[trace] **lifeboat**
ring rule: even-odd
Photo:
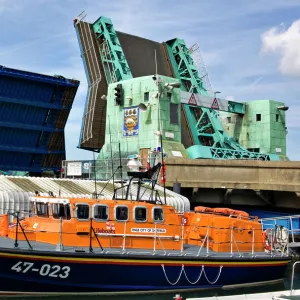
[[[175,289],[174,290],[207,288],[207,286],[220,287],[231,285],[267,282],[283,278],[290,259],[289,254],[277,253],[273,250],[266,252],[261,224],[245,212],[224,208],[210,208],[198,205],[194,211],[178,212],[172,205],[167,205],[155,188],[161,165],[159,164],[148,172],[127,172],[130,177],[129,182],[116,189],[112,199],[105,198],[99,199],[63,197],[52,195],[48,197],[34,196],[31,200],[32,211],[15,213],[13,222],[8,225],[8,215],[0,216],[0,260],[1,264],[0,283],[0,290],[22,293],[29,292],[33,293],[102,292],[119,292]],[[131,192],[136,190],[136,196]]]

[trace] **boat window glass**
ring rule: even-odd
[[[37,216],[42,217],[49,217],[49,210],[48,203],[36,202],[36,212]]]
[[[85,220],[89,219],[89,210],[90,208],[88,204],[77,204],[76,207],[76,215],[77,219],[81,220]]]
[[[55,203],[53,204],[52,205],[52,214],[53,218],[57,219],[61,218],[69,220],[71,219],[70,207],[69,204]]]
[[[147,208],[145,207],[135,207],[134,210],[134,220],[137,222],[146,222],[147,220]]]
[[[164,212],[162,208],[154,208],[153,211],[153,221],[156,222],[163,222],[164,220]]]
[[[95,205],[93,209],[93,218],[99,221],[103,220],[104,221],[108,220],[109,216],[109,209],[107,205]]]
[[[115,209],[115,219],[118,221],[127,221],[128,219],[129,214],[128,213],[128,207],[126,206],[116,206]]]

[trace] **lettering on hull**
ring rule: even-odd
[[[12,266],[10,270],[23,274],[32,272],[33,273],[37,273],[41,276],[46,276],[54,278],[59,278],[63,279],[68,278],[71,270],[72,269],[68,266],[54,265],[44,264],[39,268],[36,267],[35,263],[31,262],[29,262],[19,261],[19,262]]]

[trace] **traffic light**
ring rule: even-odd
[[[115,92],[115,105],[122,105],[122,84],[116,84],[118,85],[114,88]]]

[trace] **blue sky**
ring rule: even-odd
[[[226,0],[159,1],[117,0],[109,1],[69,0],[0,0],[0,64],[9,67],[44,73],[49,75],[60,74],[66,77],[78,79],[81,83],[66,128],[67,159],[92,159],[91,152],[77,149],[86,94],[87,84],[73,23],[73,19],[84,9],[87,13],[87,21],[94,22],[99,16],[106,16],[111,18],[117,30],[162,42],[176,37],[183,38],[189,47],[198,42],[214,89],[222,92],[221,97],[229,97],[239,101],[245,101],[261,99],[271,99],[284,102],[290,108],[286,113],[288,132],[287,138],[288,156],[293,160],[300,160],[299,142],[300,136],[300,0]]]

